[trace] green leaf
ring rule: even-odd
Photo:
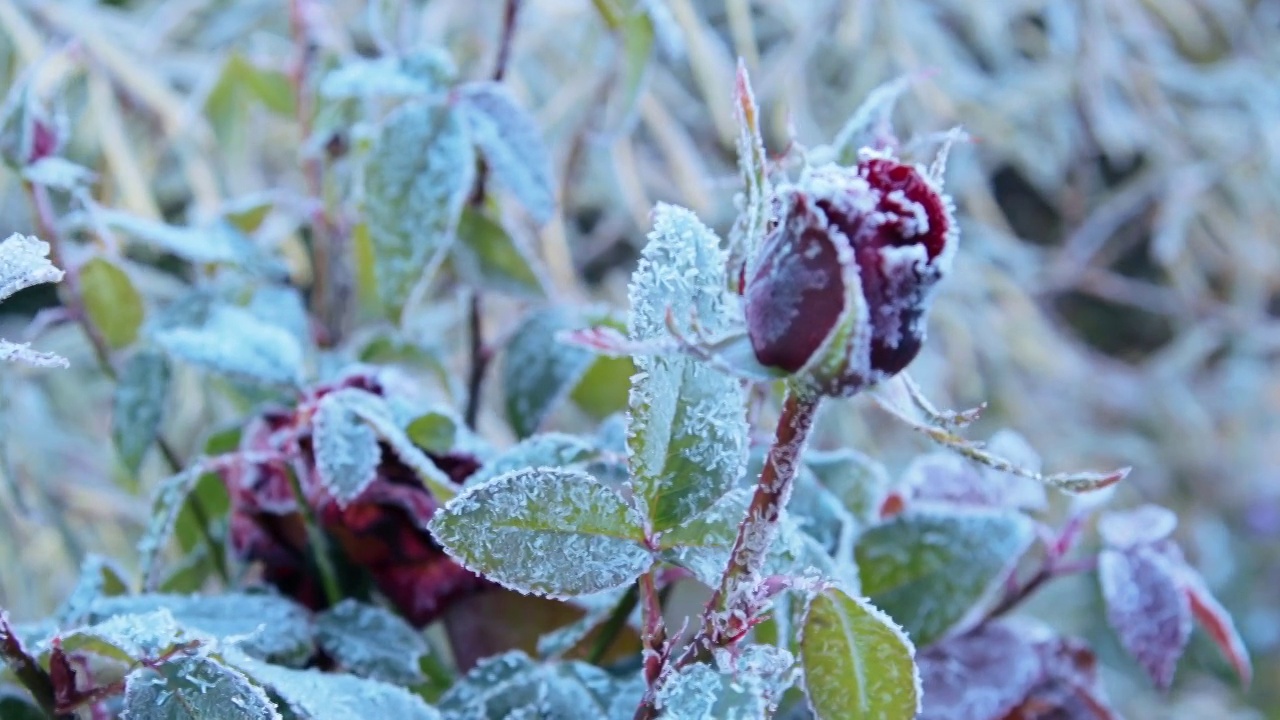
[[[204,542],[205,528],[215,535],[219,521],[225,518],[230,509],[230,499],[226,485],[217,473],[205,472],[196,482],[184,501],[174,526],[174,534],[183,553],[190,553]],[[204,455],[210,458],[239,450],[242,427],[233,426],[211,434],[204,446]],[[221,551],[222,543],[218,543],[218,551]],[[198,502],[199,506],[198,512],[195,506]]]
[[[433,535],[446,551],[465,567],[515,591],[562,598],[610,590],[632,582],[652,564],[653,557],[645,545],[642,521],[617,493],[581,471],[543,468],[516,471],[468,488],[438,511],[429,525]]]
[[[280,715],[263,690],[250,682],[243,674],[207,656],[193,655],[173,659],[151,667],[139,667],[126,677],[122,716],[131,720],[279,720]]]
[[[144,349],[128,360],[121,371],[114,395],[112,422],[112,438],[122,463],[132,475],[137,473],[147,451],[157,436],[171,379],[170,365],[164,354],[152,349]]]
[[[0,718],[7,720],[48,720],[48,715],[30,700],[29,694],[23,689],[10,685],[0,684]]]
[[[63,627],[80,623],[88,614],[93,604],[101,598],[121,595],[129,591],[129,586],[120,567],[111,559],[92,553],[84,559],[76,584],[55,616],[59,625]]]
[[[379,681],[345,674],[325,673],[318,670],[296,670],[268,664],[245,657],[230,656],[229,660],[255,682],[266,687],[300,720],[351,720],[355,718],[383,718],[399,720],[440,720],[440,713],[426,704],[421,698],[400,687]]]
[[[344,670],[356,675],[400,685],[412,685],[423,679],[420,667],[421,659],[429,653],[429,648],[421,633],[398,616],[383,608],[347,599],[316,617],[316,637],[320,648]]]
[[[466,486],[477,485],[513,471],[542,467],[565,468],[584,462],[595,456],[598,452],[592,443],[580,437],[561,433],[544,433],[529,437],[488,461],[465,481]]]
[[[911,720],[920,712],[922,694],[912,643],[892,619],[864,600],[854,597],[837,587],[830,587],[812,599],[802,624],[800,647],[804,689],[817,720],[842,720],[849,717],[870,720]]]
[[[286,664],[302,664],[313,652],[311,617],[305,608],[284,597],[265,594],[232,593],[223,595],[191,596],[152,593],[133,596],[102,598],[90,605],[88,617],[90,622],[102,622],[114,617],[131,617],[162,610],[170,614],[180,626],[236,646],[250,656]]]
[[[63,633],[60,637],[61,648],[68,654],[83,651],[118,661],[129,667],[142,659],[155,659],[172,652],[179,646],[197,646],[210,642],[211,638],[189,629],[178,623],[168,609],[163,608],[148,612],[114,615],[100,621]],[[95,681],[104,681],[104,678],[95,677]]]
[[[494,178],[517,198],[538,224],[546,223],[554,213],[556,201],[550,158],[534,118],[515,99],[505,85],[499,82],[486,81],[465,84],[459,88],[459,108],[472,140],[478,146]]]
[[[746,391],[741,382],[691,358],[678,356],[637,356],[630,401],[629,451],[636,502],[657,532],[677,527],[708,508],[730,488],[743,472],[749,433],[745,418]],[[630,284],[630,339],[640,341],[668,338],[666,319],[669,311],[678,325],[687,329],[694,317],[710,333],[723,332],[732,321],[731,303],[727,293],[726,257],[715,234],[687,210],[660,203],[654,210],[654,228]]]
[[[844,507],[852,513],[856,521],[863,525],[873,524],[879,520],[881,508],[890,489],[890,478],[883,465],[869,456],[851,449],[829,451],[810,451],[806,453],[804,462],[824,486],[839,498]]]
[[[602,419],[620,411],[625,410],[628,404],[630,379],[635,373],[635,365],[630,357],[610,357],[602,356],[596,358],[574,389],[570,396],[576,406],[595,418]]]
[[[159,558],[172,532],[180,512],[201,475],[199,467],[193,466],[167,478],[155,489],[147,527],[137,543],[143,588],[147,590],[154,589],[159,582]]]
[[[458,432],[457,424],[454,418],[447,414],[439,412],[427,412],[415,418],[410,422],[405,431],[411,441],[417,446],[430,453],[440,455],[448,452],[454,448]]]
[[[104,257],[94,257],[81,266],[79,279],[82,297],[87,315],[109,346],[114,349],[126,347],[136,339],[145,314],[143,301],[127,274],[119,267]]]
[[[386,119],[371,149],[365,173],[365,211],[373,253],[373,265],[380,302],[394,317],[420,279],[432,273],[453,243],[457,221],[475,176],[474,154],[464,128],[453,106],[413,102],[401,106]]]
[[[539,299],[545,296],[542,279],[534,267],[534,261],[528,252],[498,223],[490,218],[482,211],[468,207],[463,210],[457,232],[459,241],[454,247],[454,263],[460,275],[474,286],[531,299]]]
[[[343,508],[354,500],[375,480],[382,453],[376,434],[343,399],[350,396],[340,393],[331,393],[321,398],[313,418],[313,443],[317,475],[320,482]]]
[[[505,351],[501,373],[503,382],[507,418],[518,437],[526,437],[537,431],[547,417],[579,383],[594,361],[594,356],[588,351],[559,342],[555,336],[562,330],[577,329],[582,322],[576,314],[562,307],[549,307],[530,316],[510,340]]]
[[[391,406],[383,397],[355,388],[344,388],[330,394],[367,424],[378,439],[387,444],[396,457],[413,471],[436,499],[444,502],[454,497],[458,488],[448,476],[420,449],[414,444],[400,424]]]
[[[1034,524],[1028,517],[1014,512],[980,509],[934,509],[916,508],[862,534],[855,549],[864,594],[904,626],[916,643],[925,647],[965,621],[999,585],[1034,539]]]
[[[179,327],[157,332],[157,342],[171,355],[212,371],[235,379],[275,386],[297,387],[302,383],[304,362],[302,348],[294,336],[282,328],[261,321],[251,313],[239,307],[220,305],[213,308],[202,328]]]

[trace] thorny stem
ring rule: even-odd
[[[638,585],[642,598],[643,630],[642,634],[644,675],[647,684],[651,687],[655,686],[662,671],[667,650],[666,645],[666,632],[663,620],[662,605],[656,587],[654,570],[650,569],[639,578]]]
[[[111,381],[118,382],[119,376],[112,359],[110,350],[103,335],[93,322],[86,309],[80,283],[79,268],[67,262],[62,252],[63,240],[47,190],[44,186],[24,181],[23,186],[34,210],[36,230],[50,245],[50,261],[64,271],[64,281],[59,287],[60,298],[74,319],[81,327],[89,341],[100,368]],[[232,583],[230,573],[209,528],[210,515],[200,498],[192,496],[188,499],[202,537],[220,579],[226,584]],[[157,432],[156,443],[171,470],[176,473],[184,467],[181,458],[174,448]]]
[[[775,537],[781,513],[789,499],[802,455],[822,397],[793,389],[786,396],[777,425],[775,439],[767,457],[746,516],[742,522],[719,588],[707,604],[701,630],[670,668],[659,668],[658,676],[668,670],[678,670],[693,661],[702,650],[731,645],[742,638],[756,620],[764,601],[756,597],[754,587]],[[648,689],[635,715],[634,720],[653,720],[658,714],[655,706],[657,683],[650,678]]]
[[[485,375],[493,352],[484,344],[483,329],[483,299],[480,290],[475,288],[471,297],[469,311],[469,340],[471,361],[468,382],[467,403],[464,414],[464,420],[468,427],[474,428],[479,414],[481,393]],[[504,77],[510,60],[521,0],[506,0],[504,4],[503,21],[494,71],[491,76],[494,81],[501,81]],[[487,193],[486,184],[488,168],[481,162],[477,175],[475,187],[470,200],[470,206],[479,209],[485,204]]]

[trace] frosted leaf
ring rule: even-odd
[[[857,718],[868,720],[911,720],[920,711],[921,693],[919,676],[914,661],[914,646],[900,627],[888,616],[865,600],[851,596],[837,587],[831,587],[813,598],[803,620],[800,641],[800,657],[804,672],[803,684],[811,709],[818,720]]]
[[[544,282],[533,255],[527,247],[495,220],[491,219],[482,211],[468,207],[463,210],[457,230],[458,240],[453,249],[453,262],[460,276],[472,286],[530,299],[542,299],[545,295]]]
[[[191,630],[178,623],[168,609],[162,608],[155,611],[113,616],[100,622],[71,630],[61,635],[60,644],[65,653],[89,652],[130,665],[142,659],[156,658],[173,651],[179,646],[195,646],[212,642],[211,638]],[[47,653],[49,648],[42,648]]]
[[[313,343],[310,321],[304,299],[298,290],[291,287],[275,285],[262,285],[255,290],[246,308],[251,313],[266,323],[280,327],[290,332],[303,347],[311,347]]]
[[[1167,508],[1155,505],[1147,504],[1131,510],[1106,512],[1100,516],[1097,526],[1098,534],[1108,546],[1122,550],[1139,546],[1155,544],[1169,537],[1177,527],[1177,516]]]
[[[454,496],[458,488],[449,477],[412,441],[396,416],[393,408],[383,397],[355,388],[344,388],[331,393],[325,397],[331,397],[355,414],[369,426],[378,439],[387,444],[400,461],[414,471],[431,494],[440,501],[446,501]]]
[[[331,393],[321,398],[313,418],[312,435],[317,474],[320,482],[336,500],[340,507],[344,507],[360,495],[376,478],[381,456],[381,449],[374,431],[349,407],[343,401],[347,396],[341,393]]]
[[[33,184],[68,192],[76,191],[86,187],[96,179],[96,175],[87,168],[58,156],[46,156],[23,168],[21,172],[23,178]]]
[[[109,228],[152,248],[173,254],[189,262],[199,264],[232,265],[249,268],[275,269],[248,237],[228,223],[219,223],[203,228],[170,225],[142,218],[117,210],[97,210],[97,218]]]
[[[835,495],[861,525],[870,525],[879,521],[883,504],[889,493],[890,483],[888,472],[880,462],[856,450],[846,449],[831,451],[817,451],[811,449],[805,453],[804,462],[822,484]]]
[[[910,78],[903,77],[887,82],[873,89],[846,122],[833,141],[831,149],[836,162],[842,165],[854,165],[859,159],[858,152],[864,147],[882,147],[888,142],[894,141],[891,123],[891,115],[898,99],[910,85]]]
[[[475,166],[472,150],[461,122],[453,106],[411,101],[388,115],[371,148],[365,173],[365,214],[374,255],[373,265],[379,299],[388,310],[399,310],[417,283],[431,274],[453,242],[455,227],[474,178]]]
[[[202,474],[200,466],[192,466],[162,481],[153,494],[152,505],[147,527],[137,544],[143,589],[154,589],[158,582],[159,557],[173,531],[178,515]]]
[[[948,639],[921,652],[917,657],[923,690],[923,709],[919,720],[972,720],[976,718],[1004,718],[1023,700],[1039,680],[1042,672],[1040,659],[1031,641],[1006,623],[994,622],[983,625],[969,633]]]
[[[531,314],[510,340],[505,350],[501,372],[507,419],[518,436],[525,437],[537,431],[553,410],[563,401],[582,379],[595,360],[594,356],[585,350],[558,342],[555,335],[560,331],[576,327],[580,321],[571,311],[560,307],[550,307]]]
[[[732,662],[724,662],[719,669],[700,663],[686,666],[663,680],[656,697],[656,704],[663,716],[685,720],[751,720],[772,716],[782,693],[793,681],[791,670],[795,660],[790,653],[779,648],[753,645],[742,648],[742,655]]]
[[[32,236],[26,236],[14,233],[0,243],[0,302],[21,290],[38,284],[59,282],[63,277],[63,271],[55,267],[47,258],[50,249],[49,244]]]
[[[155,341],[171,355],[211,371],[237,379],[277,386],[297,387],[303,380],[303,351],[296,338],[284,329],[263,322],[247,311],[238,307],[218,305],[211,310],[207,320],[201,328],[179,327],[158,332]]]
[[[541,468],[513,472],[465,490],[436,513],[429,526],[434,537],[449,554],[469,569],[511,589],[521,592],[563,598],[608,590],[631,583],[654,562],[644,543],[642,522],[617,493],[581,471]]]
[[[575,466],[592,458],[597,452],[593,444],[583,438],[562,433],[544,433],[529,437],[488,461],[465,481],[466,486],[477,485],[512,471],[541,467],[564,468]]]
[[[763,240],[771,213],[769,202],[772,192],[768,171],[768,161],[759,125],[759,111],[744,60],[739,58],[735,87],[735,119],[738,127],[737,146],[739,173],[743,181],[745,206],[738,217],[731,240],[731,251],[734,256],[734,267],[749,266]],[[736,284],[737,278],[730,277],[730,284]]]
[[[122,463],[132,474],[137,472],[147,451],[157,436],[167,398],[171,376],[168,360],[163,354],[152,349],[145,349],[136,353],[123,366],[114,393],[112,419],[112,439]]]
[[[134,616],[163,609],[181,626],[237,647],[251,656],[284,664],[301,664],[311,656],[313,649],[311,620],[307,609],[288,599],[277,595],[236,593],[209,596],[162,594],[157,593],[99,599],[90,605],[87,617],[91,623],[118,616]]]
[[[447,53],[433,48],[422,52],[412,58],[385,57],[373,59],[362,58],[350,60],[326,74],[319,87],[320,96],[330,101],[377,97],[394,98],[410,98],[426,96],[443,90],[457,72]]]
[[[979,466],[970,460],[948,451],[939,451],[917,456],[904,472],[900,485],[913,501],[931,501],[1017,510],[1041,510],[1047,507],[1047,499],[1043,484],[1032,479]]]
[[[263,690],[252,683],[240,672],[204,655],[192,655],[172,659],[154,666],[137,668],[126,677],[121,720],[278,720],[281,716]]]
[[[245,657],[236,657],[231,661],[253,681],[264,686],[284,703],[287,709],[301,720],[351,720],[355,718],[383,718],[401,720],[441,720],[440,713],[428,705],[418,696],[400,687],[383,682],[345,674],[325,673],[318,670],[298,670],[272,665]]]
[[[375,679],[399,685],[411,685],[422,680],[419,661],[429,653],[429,648],[421,633],[395,614],[383,608],[348,599],[316,616],[316,639],[321,649],[343,669],[356,675]]]
[[[859,538],[855,553],[864,593],[905,627],[916,643],[924,647],[971,619],[990,598],[1034,539],[1034,522],[1020,513],[974,508],[930,508],[920,505],[866,532]]]
[[[1192,613],[1188,595],[1178,581],[1176,569],[1155,550],[1145,547],[1134,547],[1123,551],[1105,549],[1098,556],[1098,577],[1106,607],[1107,619],[1126,651],[1135,658],[1158,688],[1166,689],[1171,685],[1178,660],[1184,651],[1192,629]]]
[[[50,249],[48,244],[32,236],[19,235],[15,233],[0,243],[0,302],[19,291],[37,284],[59,282],[63,276],[63,271],[55,267],[47,258]],[[0,362],[19,362],[37,367],[67,367],[67,361],[58,355],[31,350],[26,343],[19,344],[0,339]]]
[[[630,720],[639,702],[645,685],[636,678],[615,678],[599,668],[585,663],[536,663],[519,650],[484,659],[441,697],[438,707],[448,720],[488,720],[492,718],[532,717],[541,720],[577,720],[581,718],[598,718],[602,720]]]
[[[710,587],[719,587],[737,537],[739,527],[746,515],[752,492],[750,488],[737,488],[724,495],[710,508],[679,528],[664,533],[659,540],[665,559],[688,570],[701,582]],[[811,568],[831,577],[837,572],[835,565],[822,546],[810,536],[800,530],[790,516],[784,515],[779,519],[767,550],[768,556],[762,570],[764,575],[801,575]]]
[[[464,84],[459,89],[459,108],[472,140],[478,147],[495,179],[515,196],[539,224],[547,222],[555,212],[555,191],[550,159],[535,120],[516,100],[503,83],[486,81]]]
[[[641,356],[635,358],[636,375],[632,378],[628,448],[636,502],[656,532],[677,527],[712,505],[733,485],[743,471],[749,434],[745,416],[746,389],[740,381],[686,356]],[[715,334],[731,325],[725,255],[715,234],[687,210],[662,203],[654,209],[654,227],[630,284],[629,337],[638,341],[666,338],[668,310],[678,325],[685,329],[694,314],[705,329]]]
[[[60,627],[82,623],[88,615],[92,605],[102,597],[120,595],[128,592],[129,587],[121,568],[111,559],[91,553],[83,561],[76,584],[65,600],[55,616]]]
[[[1250,685],[1253,672],[1251,660],[1243,639],[1236,627],[1228,611],[1213,595],[1198,572],[1188,566],[1180,575],[1189,600],[1193,616],[1226,658],[1236,672],[1245,688]]]
[[[143,300],[127,274],[121,267],[104,257],[93,257],[81,266],[79,272],[80,291],[87,315],[108,346],[114,349],[126,347],[136,339],[145,315]]]

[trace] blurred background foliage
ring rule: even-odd
[[[619,305],[655,201],[687,205],[724,233],[732,220],[735,177],[731,96],[734,59],[744,57],[763,107],[769,152],[801,152],[832,137],[874,87],[903,76],[912,84],[893,116],[903,138],[963,126],[975,140],[953,152],[948,184],[962,219],[962,252],[932,316],[930,340],[912,372],[936,401],[958,407],[990,403],[973,437],[1015,427],[1042,453],[1047,470],[1134,465],[1116,503],[1160,502],[1178,510],[1180,541],[1233,614],[1255,657],[1258,678],[1244,697],[1206,642],[1194,641],[1172,695],[1157,698],[1124,660],[1105,629],[1093,580],[1051,589],[1030,608],[1097,642],[1118,702],[1131,718],[1280,718],[1280,183],[1280,3],[1275,0],[810,0],[651,0],[657,22],[644,28],[610,27],[617,0],[526,0],[507,81],[537,117],[556,163],[561,211],[533,243],[557,296]],[[310,278],[298,220],[306,203],[290,74],[299,60],[285,0],[0,0],[0,75],[6,86],[28,75],[72,121],[69,157],[99,173],[96,201],[148,219],[195,225],[221,215],[245,219],[256,242],[280,251],[301,286]],[[101,552],[132,565],[133,544],[149,512],[148,492],[166,469],[152,457],[140,483],[120,468],[108,441],[111,396],[76,328],[64,325],[44,334],[42,344],[73,359],[72,371],[0,373],[4,452],[0,493],[0,602],[22,620],[43,615],[69,590],[84,553]],[[483,78],[496,51],[500,4],[461,0],[304,3],[313,53],[326,60],[428,43],[449,48],[464,77]],[[854,445],[900,470],[924,442],[863,401],[832,403],[821,423],[817,445]],[[181,372],[165,426],[172,443],[190,455],[240,410],[212,403],[196,391],[198,375]],[[19,337],[34,311],[57,301],[48,286],[26,292],[4,306],[0,334]],[[35,229],[16,175],[0,172],[2,232]],[[173,293],[175,282],[160,263],[135,281],[151,294]],[[495,335],[513,324],[507,305],[490,305]],[[491,407],[480,425],[501,438],[500,412]]]

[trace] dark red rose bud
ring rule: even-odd
[[[898,373],[916,357],[925,337],[925,315],[937,283],[947,272],[957,239],[950,202],[935,182],[920,169],[885,155],[872,155],[850,169],[832,165],[810,171],[796,184],[779,188],[780,220],[765,240],[746,283],[746,322],[757,361],[801,376],[814,391],[845,397]]]

